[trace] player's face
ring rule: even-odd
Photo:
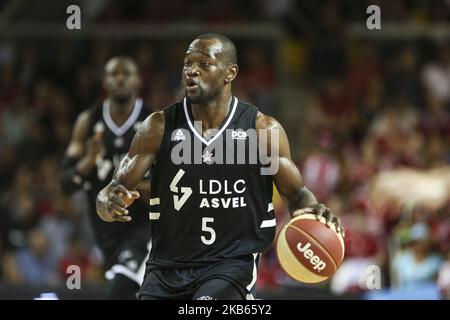
[[[140,81],[137,70],[135,65],[129,61],[117,59],[113,59],[106,65],[105,72],[104,83],[104,87],[110,97],[118,102],[125,102],[129,101],[132,96],[136,95],[140,84]]]
[[[197,103],[214,99],[222,92],[225,82],[226,71],[228,66],[224,61],[222,44],[217,40],[197,39],[192,42],[187,51],[185,56],[183,70],[183,81],[185,88],[186,97],[193,103]]]

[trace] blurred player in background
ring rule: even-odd
[[[128,149],[134,135],[141,123],[149,114],[150,108],[144,104],[138,93],[141,81],[136,63],[130,57],[115,57],[108,61],[105,67],[103,82],[103,87],[107,94],[107,98],[100,104],[81,113],[78,117],[73,130],[70,143],[66,151],[61,178],[61,186],[65,193],[69,194],[81,189],[85,189],[88,195],[90,208],[89,215],[95,238],[104,256],[105,276],[110,282],[107,294],[107,299],[134,299],[143,278],[145,261],[148,253],[149,233],[149,217],[145,214],[147,210],[144,196],[129,208],[133,220],[130,224],[107,223],[101,220],[95,212],[95,198],[99,191],[111,180],[114,169]],[[150,182],[145,178],[138,188],[144,195],[149,193]]]

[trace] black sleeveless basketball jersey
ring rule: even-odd
[[[272,202],[273,176],[262,175],[260,161],[249,161],[256,155],[255,140],[251,131],[255,132],[256,118],[258,109],[250,104],[239,102],[237,98],[233,97],[228,114],[214,136],[207,140],[196,130],[190,105],[186,99],[165,109],[165,130],[162,143],[152,168],[151,192],[149,216],[151,224],[152,247],[148,264],[150,268],[169,267],[193,267],[230,258],[248,255],[264,251],[272,243],[275,233],[275,220]]]
[[[130,216],[132,217],[132,221],[128,223],[115,222],[111,223],[105,222],[99,218],[95,211],[95,200],[98,192],[106,186],[111,180],[115,169],[121,159],[128,151],[134,136],[139,127],[149,114],[151,110],[148,106],[144,105],[142,99],[136,99],[133,111],[122,126],[118,127],[111,118],[108,101],[106,100],[101,104],[90,109],[91,114],[89,130],[88,136],[90,137],[98,130],[103,131],[103,140],[104,148],[101,155],[97,161],[95,170],[90,174],[85,185],[88,194],[90,205],[90,219],[98,242],[101,247],[110,247],[123,236],[132,234],[130,230],[141,226],[145,229],[145,237],[149,238],[149,225],[147,213],[147,204],[139,199],[134,202],[129,208]]]

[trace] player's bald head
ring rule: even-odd
[[[128,71],[133,73],[138,74],[138,68],[136,63],[131,57],[125,56],[117,56],[115,57],[114,57],[109,60],[108,61],[105,66],[105,74],[107,74],[111,72],[120,65],[125,67]]]
[[[209,40],[220,43],[220,53],[224,58],[225,62],[228,64],[237,64],[237,51],[235,46],[233,42],[227,37],[223,35],[214,33],[206,33],[208,34],[203,34],[197,37],[196,40]]]

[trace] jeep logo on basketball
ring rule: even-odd
[[[300,242],[297,244],[297,248],[302,254],[303,252],[304,257],[315,267],[312,268],[319,271],[319,272],[325,269],[326,265],[327,264],[316,255],[314,253],[311,249],[308,249],[311,247],[311,243],[309,241],[303,248],[301,243]]]

